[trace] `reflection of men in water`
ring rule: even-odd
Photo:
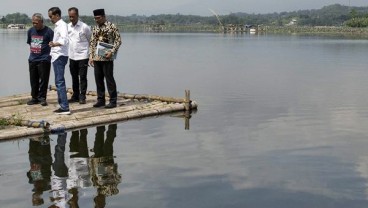
[[[89,171],[89,156],[87,138],[88,133],[87,129],[83,129],[79,131],[73,131],[70,140],[70,155],[69,176],[67,182],[67,187],[69,191],[73,196],[67,203],[72,207],[79,207],[78,202],[78,192],[79,194],[78,188],[84,188],[92,186],[91,177]]]
[[[70,158],[88,158],[89,156],[88,148],[87,137],[88,132],[87,129],[83,129],[79,131],[73,131],[70,140],[70,150],[71,154]]]
[[[93,151],[94,151],[95,155],[91,157],[90,164],[93,185],[97,188],[97,195],[94,199],[95,207],[105,207],[106,201],[106,196],[110,196],[118,194],[119,190],[118,190],[117,186],[121,181],[121,176],[118,172],[117,165],[114,161],[113,152],[113,143],[116,136],[116,132],[117,124],[110,124],[106,133],[106,141],[104,136],[105,132],[105,126],[101,126],[97,128]]]
[[[59,133],[57,140],[57,144],[55,147],[55,160],[53,164],[52,165],[54,172],[54,174],[51,179],[52,183],[52,193],[53,197],[51,197],[51,201],[55,204],[49,207],[57,207],[62,208],[66,207],[66,203],[68,196],[66,184],[66,181],[68,177],[68,169],[65,163],[65,158],[64,156],[67,133],[61,133],[60,135]]]
[[[49,136],[45,136],[35,139],[30,139],[29,148],[28,154],[29,152],[30,169],[27,173],[27,177],[29,178],[29,183],[34,185],[32,199],[32,206],[38,206],[44,204],[44,199],[43,201],[42,195],[44,191],[50,190],[50,184],[51,168],[52,160],[51,153],[50,140]]]

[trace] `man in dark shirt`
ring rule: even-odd
[[[46,100],[51,66],[51,60],[49,42],[53,40],[54,33],[51,29],[43,24],[43,16],[39,13],[35,13],[32,17],[32,21],[33,27],[28,30],[27,35],[27,43],[30,47],[29,64],[30,79],[31,89],[31,93],[32,99],[27,102],[28,105],[40,104],[45,107],[47,104]]]

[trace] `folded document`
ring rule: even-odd
[[[107,56],[105,54],[112,49],[114,45],[102,42],[98,42],[97,44],[97,48],[96,52],[98,56],[101,56],[103,57]],[[116,53],[112,56],[113,59],[117,59],[116,58],[117,53]]]

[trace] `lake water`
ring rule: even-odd
[[[222,207],[293,208],[297,207],[324,208],[367,208],[368,199],[368,40],[351,38],[288,35],[182,34],[145,34],[123,33],[123,45],[115,63],[115,74],[120,92],[184,97],[184,89],[191,89],[191,98],[199,103],[199,110],[191,115],[189,130],[185,130],[185,120],[172,115],[155,117],[69,132],[65,135],[51,135],[47,138],[23,139],[1,142],[0,149],[0,204],[4,207],[30,207],[37,204],[41,207],[48,207],[54,204],[67,207],[104,207],[190,207],[207,208]],[[1,96],[30,92],[27,63],[28,50],[24,32],[0,30],[1,65],[2,71],[0,78]],[[93,70],[89,70],[89,90],[95,90]],[[71,84],[70,75],[67,69],[66,76],[67,86]],[[52,72],[49,83],[54,84]]]

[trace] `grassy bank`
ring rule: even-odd
[[[296,26],[288,27],[287,27],[266,26],[262,28],[260,32],[264,32],[274,34],[313,34],[340,35],[349,36],[364,37],[368,37],[368,28],[356,28],[348,27],[340,26],[342,27],[324,26],[318,26],[310,27],[306,26],[300,27]]]

